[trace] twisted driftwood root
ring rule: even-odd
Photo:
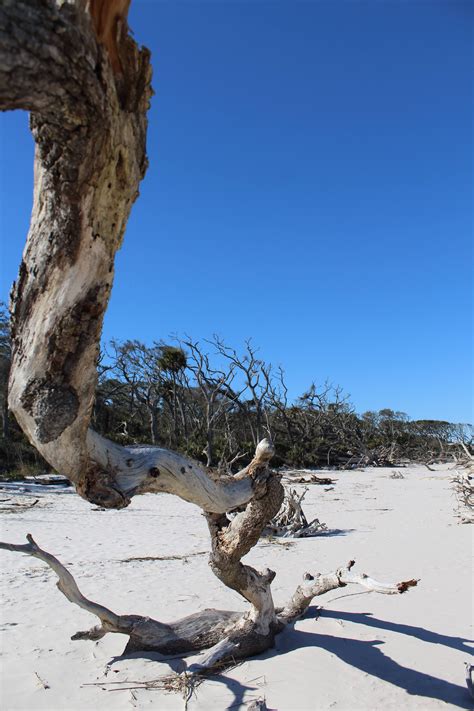
[[[106,607],[87,598],[81,593],[73,576],[55,556],[39,547],[29,533],[27,545],[0,543],[0,549],[23,553],[38,558],[48,565],[58,575],[57,587],[69,601],[81,607],[99,618],[100,625],[73,635],[72,640],[97,640],[109,633],[122,633],[130,637],[123,653],[154,651],[167,656],[186,655],[205,650],[189,668],[186,672],[199,674],[260,653],[272,647],[277,634],[304,614],[315,597],[349,584],[357,584],[371,591],[386,594],[401,594],[418,584],[416,579],[393,584],[381,583],[366,575],[352,572],[354,560],[332,573],[311,575],[307,572],[286,607],[274,610],[269,586],[275,574],[270,570],[260,574],[252,568],[241,565],[236,574],[247,580],[247,596],[252,600],[250,612],[242,613],[211,609],[190,615],[175,622],[163,623],[148,617],[136,615],[118,615]],[[254,579],[258,580],[264,591],[261,597],[255,597],[252,588]],[[218,573],[224,578],[234,575],[226,566]]]

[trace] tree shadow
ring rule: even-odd
[[[244,703],[244,699],[246,692],[254,691],[258,692],[255,696],[263,696],[261,689],[257,686],[252,686],[244,684],[237,680],[221,674],[207,676],[205,681],[209,681],[223,684],[233,695],[233,700],[230,704],[226,706],[225,711],[230,711],[233,709],[239,709],[248,704],[252,700],[249,696]],[[270,708],[268,711],[272,711]]]
[[[326,531],[322,531],[316,535],[326,537],[341,536],[345,536],[353,532],[355,529],[352,528],[346,529],[331,528]]]
[[[420,627],[379,619],[375,617],[369,612],[356,613],[323,608],[320,612],[321,617],[331,618],[339,620],[343,620],[376,628],[392,631],[414,637],[422,641],[441,645],[472,654],[472,648],[467,645],[474,644],[473,640],[464,638],[446,635]]]
[[[411,695],[439,700],[464,709],[473,709],[472,703],[467,688],[402,665],[383,653],[380,647],[384,642],[377,640],[360,640],[302,631],[288,628],[277,639],[277,649],[281,654],[305,647],[319,647],[338,657],[347,664],[404,690]],[[397,625],[388,622],[386,629],[394,629],[403,633],[413,634],[407,630],[413,629],[419,639],[440,644],[446,643],[454,648],[469,651],[468,647],[458,646],[458,638],[451,638],[419,628],[412,628],[408,625],[399,625],[406,630],[397,630]],[[325,609],[325,616],[344,619],[345,613],[328,614]],[[355,613],[353,621],[365,623],[365,617],[360,621]],[[373,625],[383,627],[383,621],[377,620],[380,625]]]

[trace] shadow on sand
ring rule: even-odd
[[[299,648],[311,646],[319,647],[336,656],[349,665],[367,674],[399,687],[412,695],[434,699],[465,709],[473,709],[473,703],[467,688],[402,665],[383,653],[381,646],[385,643],[379,640],[360,640],[296,630],[291,628],[284,631],[277,639],[277,650],[281,653],[289,652]],[[375,618],[369,613],[354,613],[323,609],[320,617],[344,620],[385,630],[395,631],[426,642],[445,646],[471,654],[473,650],[468,646],[470,640],[458,637],[452,637],[419,627],[391,622]]]
[[[412,695],[441,701],[463,709],[473,709],[473,704],[467,688],[402,665],[383,653],[380,647],[385,643],[379,640],[360,640],[299,630],[289,627],[276,637],[276,648],[257,658],[263,659],[288,653],[304,647],[317,647],[337,656],[345,663],[371,676],[382,680],[400,688]],[[422,641],[472,653],[469,640],[459,637],[452,637],[419,627],[387,621],[373,617],[371,613],[357,613],[323,609],[320,613],[322,617],[346,621],[407,635]],[[253,691],[260,695],[261,691],[257,686],[245,685],[223,674],[207,677],[210,683],[224,684],[233,695],[234,699],[227,709],[239,709],[243,704],[246,692]],[[165,658],[158,654],[143,652],[127,656],[115,657],[114,662],[128,658],[143,658],[156,661],[166,661],[174,671],[179,673],[185,669],[186,664],[184,660]],[[314,607],[309,610],[310,615],[316,611]],[[244,703],[249,701],[248,695]]]
[[[372,613],[368,612],[355,613],[323,608],[320,612],[320,616],[326,618],[331,618],[355,623],[384,630],[392,631],[410,636],[426,642],[441,645],[471,654],[473,650],[469,645],[474,644],[474,641],[463,638],[445,635],[426,629],[401,623],[396,623],[374,617]]]

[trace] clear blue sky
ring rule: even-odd
[[[149,342],[176,333],[205,338],[217,333],[235,347],[251,335],[266,360],[285,367],[291,394],[297,396],[312,382],[328,378],[348,391],[358,411],[388,407],[405,411],[413,417],[472,421],[472,155],[473,91],[471,82],[474,15],[472,2],[374,2],[259,2],[133,0],[130,21],[137,39],[152,49],[155,92],[150,118],[148,149],[150,166],[118,257],[115,283],[103,338],[134,338]],[[2,276],[0,298],[5,299],[18,268],[31,208],[33,147],[24,113],[1,115],[1,184]]]

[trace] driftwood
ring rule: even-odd
[[[458,505],[458,513],[461,523],[474,523],[474,456],[470,451],[464,442],[457,442],[452,444],[453,449],[452,453],[457,466],[456,474],[452,480]]]
[[[269,586],[275,575],[270,569],[261,573],[239,563],[237,567],[230,566],[226,555],[218,559],[223,547],[232,547],[235,555],[239,545],[248,546],[249,541],[245,541],[245,520],[240,520],[240,532],[235,531],[230,536],[224,531],[222,540],[217,544],[216,539],[222,531],[215,520],[210,525],[213,535],[213,551],[210,558],[211,567],[217,567],[217,574],[230,586],[247,596],[251,604],[248,612],[242,613],[209,609],[186,617],[176,622],[164,624],[150,618],[136,615],[119,615],[102,605],[87,599],[80,591],[73,576],[56,557],[40,548],[29,533],[25,544],[0,543],[0,548],[33,556],[47,564],[58,576],[58,588],[68,600],[99,618],[100,625],[73,635],[72,640],[97,640],[109,633],[120,633],[130,636],[124,653],[148,650],[156,651],[168,656],[207,650],[187,669],[188,673],[200,673],[265,650],[273,645],[274,637],[288,624],[292,623],[303,615],[315,597],[348,584],[357,584],[370,591],[386,594],[401,594],[417,584],[416,579],[394,584],[381,583],[366,575],[353,573],[354,560],[332,573],[314,575],[307,573],[286,606],[279,609],[274,608]],[[260,590],[256,590],[254,582],[259,582]]]
[[[135,615],[119,615],[83,596],[70,573],[55,557],[40,548],[29,536],[27,545],[1,544],[2,548],[40,558],[59,575],[59,588],[69,600],[99,617],[100,625],[74,637],[78,639],[97,639],[112,631],[129,635],[127,651],[155,650],[168,655],[208,649],[190,671],[200,671],[271,648],[276,633],[303,613],[314,596],[355,581],[367,588],[371,578],[353,575],[349,565],[327,575],[311,576],[279,614],[275,609],[270,587],[276,573],[267,569],[260,572],[240,561],[256,543],[270,520],[278,513],[284,496],[279,477],[268,466],[274,450],[270,441],[261,440],[250,464],[234,476],[214,477],[207,469],[191,459],[158,447],[122,447],[90,430],[102,322],[112,288],[115,254],[122,242],[128,217],[147,166],[146,147],[147,113],[152,92],[149,50],[139,48],[128,32],[127,15],[129,0],[3,0],[0,9],[0,110],[23,109],[31,112],[30,124],[36,144],[34,194],[30,228],[19,275],[12,292],[12,357],[8,404],[28,438],[53,468],[69,478],[82,498],[101,507],[120,509],[128,505],[133,496],[148,492],[173,494],[200,507],[206,516],[211,538],[210,567],[218,578],[250,604],[246,613],[206,610],[169,625]],[[379,592],[402,593],[415,582],[393,585],[369,584]],[[232,520],[226,514],[244,507]]]
[[[394,479],[403,479],[405,478],[403,474],[403,473],[392,470],[392,473],[391,473],[389,478]]]
[[[393,443],[389,446],[382,445],[371,450],[367,450],[362,453],[353,454],[339,464],[338,469],[344,469],[346,468],[355,469],[363,468],[367,466],[372,466],[383,467],[392,466],[396,464],[399,458],[398,449],[396,443]]]
[[[474,665],[469,664],[471,663],[466,663],[465,665],[466,677],[466,684],[469,692],[472,698],[474,699],[474,685],[472,676],[473,674],[474,669]]]
[[[468,472],[458,472],[456,476],[452,480],[458,504],[458,513],[461,523],[474,523],[474,479]]]
[[[28,483],[36,484],[47,487],[52,486],[71,487],[71,482],[66,477],[56,476],[44,476],[40,477],[32,476],[27,476],[24,480]]]
[[[27,501],[14,501],[11,499],[0,499],[0,513],[20,513],[26,510],[30,509],[34,507],[38,504],[40,500],[36,498],[33,502]]]
[[[321,522],[316,518],[309,523],[302,509],[302,503],[308,490],[307,486],[300,494],[294,489],[285,489],[285,497],[281,508],[278,513],[269,523],[263,533],[267,535],[280,536],[286,538],[292,538],[311,537],[328,531],[327,525]]]
[[[283,479],[288,479],[291,484],[299,484],[332,485],[337,481],[335,479],[328,477],[319,477],[310,470],[282,470],[281,472]]]

